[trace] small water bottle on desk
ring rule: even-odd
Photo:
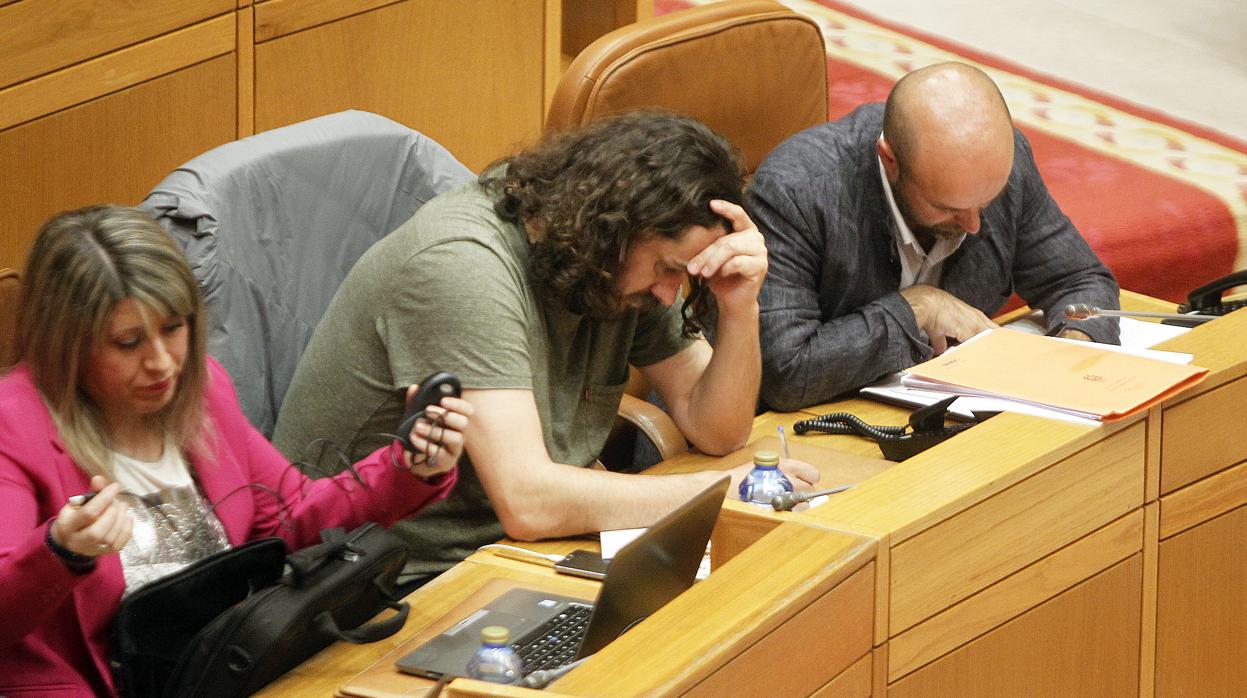
[[[502,684],[518,684],[522,677],[520,658],[509,645],[509,630],[501,626],[487,626],[481,630],[481,646],[469,661],[467,667],[468,676],[474,679]]]
[[[794,491],[792,484],[778,467],[779,455],[772,451],[762,450],[754,453],[754,467],[741,482],[739,492],[741,501],[771,509],[771,498],[781,493]]]

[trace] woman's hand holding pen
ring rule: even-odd
[[[94,557],[120,551],[129,541],[132,533],[132,518],[126,506],[116,499],[121,487],[115,483],[110,484],[106,478],[97,475],[92,477],[90,487],[95,494],[81,504],[72,501],[64,505],[52,523],[51,534],[56,544],[75,554]]]

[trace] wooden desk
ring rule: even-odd
[[[795,455],[815,459],[829,476],[848,468],[879,468],[858,486],[807,512],[777,513],[728,502],[715,533],[715,573],[551,687],[556,695],[817,695],[821,696],[1170,695],[1234,695],[1247,679],[1247,443],[1238,434],[1235,408],[1247,401],[1247,313],[1237,313],[1194,330],[1162,347],[1190,353],[1212,373],[1205,382],[1140,415],[1094,428],[1011,414],[1001,415],[900,464],[883,463],[873,443],[852,436],[789,435]],[[516,576],[563,583],[541,568],[480,555],[416,594],[420,609],[397,639],[362,648],[333,646],[268,689],[265,694],[324,694],[430,623],[490,578]],[[808,416],[767,414],[757,418],[750,448],[724,460],[686,456],[660,465],[662,471],[735,466],[753,447],[774,445],[775,428]],[[879,423],[904,423],[905,410],[853,399],[835,404]],[[497,688],[456,681],[450,695],[486,695]],[[1127,307],[1164,309],[1164,305],[1123,293]],[[586,540],[544,543],[560,550],[585,546]],[[520,689],[503,689],[503,695],[537,695]],[[834,405],[820,405],[809,413],[832,411]]]
[[[790,522],[767,534],[762,545],[751,547],[628,633],[629,644],[614,643],[543,693],[521,691],[516,695],[656,695],[692,693],[705,696],[724,695],[724,689],[765,671],[781,660],[800,671],[775,679],[774,685],[791,695],[789,687],[809,694],[870,657],[872,631],[873,543],[860,537],[841,533],[814,523]],[[433,682],[401,674],[391,667],[395,660],[513,583],[591,599],[598,583],[560,575],[539,566],[483,556],[460,564],[411,596],[412,614],[402,632],[380,643],[356,646],[339,643],[323,651],[262,691],[260,695],[345,695],[362,696],[421,695]],[[868,688],[870,677],[863,664],[845,678]],[[527,545],[544,550],[565,548],[565,543]],[[802,551],[778,561],[773,554],[777,550]],[[449,616],[445,614],[470,599],[476,599]],[[478,695],[460,686],[458,695]],[[353,679],[367,668],[367,676]]]

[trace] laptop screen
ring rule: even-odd
[[[567,661],[594,653],[692,586],[727,491],[729,478],[725,476],[661,519],[617,553],[609,565],[582,640],[565,648]],[[531,589],[513,588],[398,660],[397,667],[404,672],[435,678],[445,674],[463,675],[469,658],[479,645],[479,630],[489,624],[508,627],[514,644],[528,644],[571,606],[584,604],[577,600]],[[580,639],[559,633],[560,645]],[[525,674],[534,669],[526,664]]]
[[[729,478],[724,477],[652,525],[640,536],[620,550],[610,563],[585,637],[577,656],[582,657],[596,652],[634,625],[692,586],[727,491]]]

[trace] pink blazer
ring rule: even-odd
[[[20,365],[0,380],[0,696],[89,696],[115,693],[108,664],[111,624],[125,586],[118,554],[100,557],[94,571],[77,577],[45,545],[46,529],[69,496],[86,491],[90,478],[70,459],[25,366]],[[455,483],[456,471],[431,485],[391,465],[386,449],[380,449],[355,465],[367,487],[361,487],[347,471],[334,478],[310,480],[291,468],[287,460],[252,426],[241,412],[232,382],[221,365],[209,357],[205,412],[217,436],[207,454],[190,454],[191,465],[233,544],[271,535],[283,537],[292,549],[316,543],[322,528],[341,526],[349,529],[371,520],[386,526],[446,496]],[[289,510],[282,518],[281,503],[258,488],[242,487],[257,482],[280,492]]]

